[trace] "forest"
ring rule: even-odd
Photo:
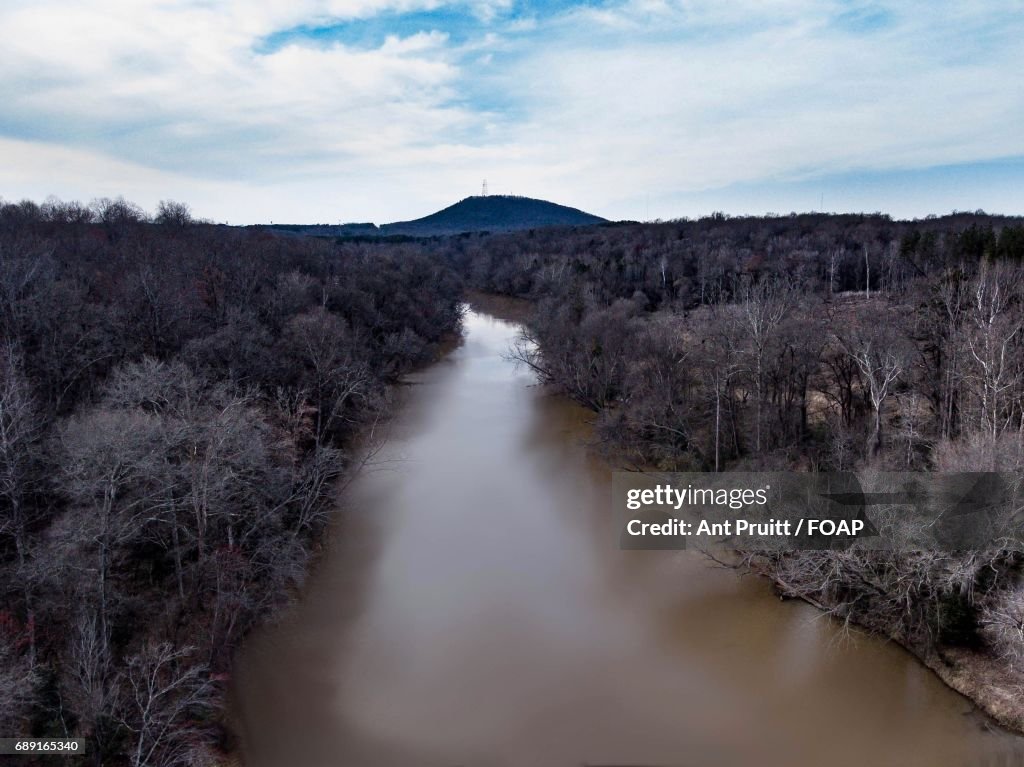
[[[664,470],[994,470],[1021,472],[1024,460],[1024,220],[970,213],[906,222],[879,215],[800,215],[613,224],[392,241],[287,235],[196,221],[185,204],[164,202],[153,216],[120,198],[84,204],[54,201],[0,204],[0,698],[0,732],[88,739],[91,764],[208,765],[233,748],[222,711],[234,651],[243,637],[298,593],[346,474],[359,471],[360,442],[386,420],[403,374],[430,361],[458,334],[466,289],[530,299],[534,313],[514,354],[546,383],[594,412],[595,434],[620,464]],[[966,552],[872,551],[744,552],[740,565],[773,579],[781,595],[809,600],[845,623],[857,624],[899,640],[1003,723],[1024,730],[1024,586],[1020,543],[1002,539],[987,550]]]
[[[477,290],[529,297],[536,305],[516,358],[594,413],[599,438],[620,465],[671,471],[1004,471],[1020,475],[1024,466],[1024,220],[976,212],[905,222],[878,215],[797,215],[734,219],[721,214],[700,220],[510,234],[462,244],[454,258]],[[981,551],[863,551],[744,552],[739,564],[771,578],[783,596],[805,598],[846,625],[857,624],[897,640],[1004,724],[1024,730],[1024,551],[1019,536],[1003,536]]]
[[[127,201],[104,199],[90,204],[25,202],[0,206],[0,695],[0,734],[86,738],[89,763],[119,765],[208,765],[231,746],[222,716],[233,651],[245,633],[295,594],[315,554],[341,476],[358,469],[358,440],[387,416],[395,384],[406,370],[430,361],[459,328],[461,282],[450,266],[414,247],[369,248],[194,222],[186,205],[166,201],[152,218]]]

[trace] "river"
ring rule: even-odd
[[[531,374],[503,358],[518,326],[473,310],[466,315],[464,341],[440,362],[409,378],[410,386],[383,448],[344,494],[327,546],[299,601],[274,623],[251,636],[238,659],[232,698],[242,757],[249,767],[447,767],[625,765],[672,767],[825,767],[934,767],[1000,764],[983,756],[1009,753],[1021,741],[992,728],[969,704],[893,643],[846,632],[805,604],[778,601],[764,582],[716,567],[695,553],[619,551],[610,527],[610,468],[592,454],[586,412],[535,385]]]

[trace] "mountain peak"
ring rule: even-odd
[[[420,219],[383,225],[380,229],[382,234],[389,235],[433,236],[478,231],[498,232],[557,226],[583,226],[604,223],[606,219],[569,207],[543,200],[511,195],[469,196],[448,207]]]

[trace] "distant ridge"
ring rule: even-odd
[[[487,196],[472,196],[423,218],[378,226],[372,223],[324,224],[272,224],[259,226],[281,235],[356,238],[361,239],[383,237],[432,237],[477,232],[505,232],[548,227],[584,226],[609,223],[606,219],[577,209],[543,200],[511,195],[491,195]]]
[[[387,224],[380,227],[380,234],[387,235],[429,236],[481,231],[498,232],[557,226],[583,226],[604,223],[606,219],[569,207],[542,200],[525,197],[505,195],[471,196],[442,210],[416,220]]]

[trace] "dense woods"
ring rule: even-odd
[[[477,289],[533,298],[537,307],[517,357],[597,415],[598,433],[637,466],[686,471],[1024,470],[1024,221],[975,213],[901,223],[882,216],[803,215],[731,219],[724,216],[649,225],[624,225],[510,234],[462,244],[456,257]],[[1004,721],[1024,728],[1020,692],[1024,687],[1024,591],[1021,541],[1010,538],[972,552],[812,552],[746,557],[746,564],[772,577],[784,593],[809,599],[846,621],[863,624],[900,640]]]
[[[414,246],[376,247],[292,238],[195,222],[184,204],[163,203],[153,219],[121,199],[82,204],[53,202],[0,205],[0,651],[0,734],[88,738],[90,763],[145,765],[207,764],[225,744],[220,709],[233,651],[246,631],[292,593],[303,577],[339,478],[356,461],[355,438],[387,413],[390,387],[403,372],[432,358],[440,342],[458,331],[460,284],[450,267]]]
[[[536,311],[515,354],[541,377],[596,413],[597,433],[636,466],[673,470],[1024,470],[1024,222],[977,213],[902,223],[879,216],[813,215],[594,226],[401,242],[288,236],[196,222],[185,205],[166,202],[152,218],[121,199],[0,205],[0,700],[0,734],[87,738],[94,764],[209,764],[228,743],[222,720],[223,690],[239,640],[301,584],[341,476],[358,460],[354,441],[387,414],[393,384],[459,329],[461,288],[532,298]],[[898,638],[942,673],[970,669],[955,682],[1004,721],[1024,728],[1018,693],[1024,686],[1024,552],[1015,540],[972,552],[808,552],[746,556],[745,564],[772,577],[784,594],[807,598],[838,616]]]

